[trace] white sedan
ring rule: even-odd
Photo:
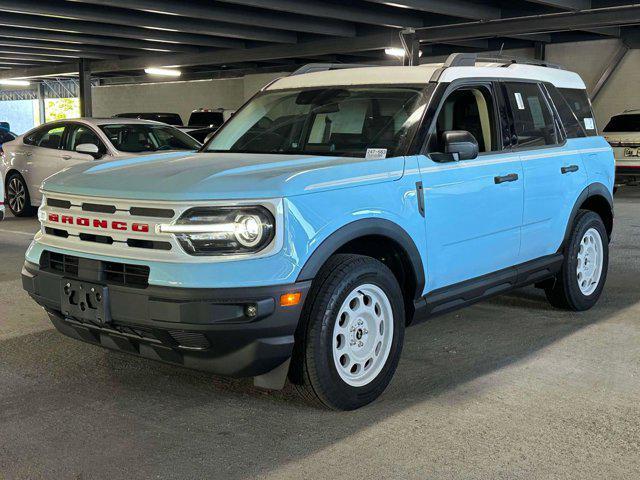
[[[33,129],[2,146],[4,152],[0,154],[0,174],[6,190],[6,203],[13,214],[17,216],[27,216],[35,214],[36,207],[40,205],[42,198],[39,189],[43,180],[61,170],[77,163],[98,160],[110,160],[162,152],[199,149],[201,144],[185,133],[169,125],[153,121],[133,119],[107,119],[84,118],[51,122]]]

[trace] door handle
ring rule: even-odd
[[[579,166],[577,165],[572,165],[565,167],[561,167],[561,173],[564,174],[575,172],[579,170]]]
[[[62,159],[67,160],[71,159],[72,157],[69,155],[62,155]]]
[[[494,177],[494,180],[495,184],[499,184],[507,182],[514,182],[518,180],[518,175],[514,173],[503,176],[498,176]]]

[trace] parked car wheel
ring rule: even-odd
[[[30,197],[26,183],[21,175],[14,173],[7,180],[6,190],[7,202],[10,209],[14,216],[21,217],[32,216],[34,213],[34,209],[31,205]]]
[[[555,307],[575,311],[583,311],[591,308],[598,300],[603,290],[607,275],[609,256],[608,234],[600,216],[592,211],[581,210],[576,216],[568,242],[565,249],[565,258],[564,263],[552,286],[545,288],[546,295],[550,303]]]
[[[309,301],[304,310],[294,353],[292,370],[297,373],[292,380],[304,396],[313,402],[335,410],[353,410],[372,402],[385,390],[395,372],[403,346],[405,322],[403,297],[399,284],[390,269],[377,260],[366,256],[341,254],[331,257],[315,280],[309,295]]]

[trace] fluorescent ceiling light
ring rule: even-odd
[[[145,73],[153,75],[169,76],[178,77],[182,74],[180,70],[163,68],[158,68],[148,67],[150,68],[145,68]]]
[[[0,80],[0,85],[19,86],[29,86],[30,82],[26,80],[14,80],[9,79],[5,80]]]
[[[393,47],[387,47],[389,48],[385,48],[385,54],[396,57],[400,58],[404,57],[406,53],[404,49],[403,48]],[[422,56],[422,52],[420,50],[419,54],[420,58]]]

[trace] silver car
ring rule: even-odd
[[[6,204],[15,216],[28,216],[34,214],[43,199],[39,190],[44,179],[74,164],[97,160],[113,160],[121,158],[173,151],[193,151],[199,149],[201,144],[185,133],[169,125],[153,121],[134,119],[113,119],[82,118],[70,120],[54,121],[35,128],[11,141],[3,144],[3,151],[0,155],[0,173],[5,190]]]

